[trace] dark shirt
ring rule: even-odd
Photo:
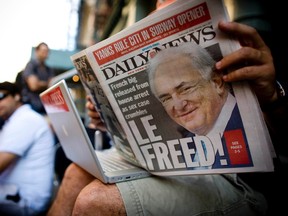
[[[249,147],[242,120],[239,110],[238,105],[236,104],[228,121],[222,136],[221,138],[222,144],[223,150],[222,148],[223,153],[221,155],[218,149],[215,156],[215,161],[213,165],[212,164],[212,169],[223,168],[228,167],[233,168],[240,167],[253,166],[252,160],[249,151]],[[247,152],[243,151],[241,155],[243,159],[243,161],[240,160],[235,162],[235,159],[236,155],[234,155],[228,151],[229,146],[229,142],[226,140],[225,133],[229,133],[228,137],[231,136],[236,136],[237,138],[238,139],[244,141],[241,144],[243,148],[247,149]],[[182,132],[183,136],[188,137],[193,137],[196,135],[188,131],[184,132]],[[221,164],[222,160],[228,161],[226,165]],[[205,143],[202,144],[205,146]],[[241,137],[242,139],[239,138]],[[204,150],[205,152],[205,147]],[[238,156],[239,157],[240,153]]]
[[[23,78],[22,98],[24,103],[28,103],[31,104],[32,108],[36,111],[42,114],[45,114],[45,110],[40,99],[39,94],[43,91],[31,91],[25,81],[30,75],[36,75],[40,81],[47,81],[54,76],[54,71],[48,66],[44,64],[41,65],[39,61],[36,59],[31,59],[27,64],[25,69],[22,74]]]

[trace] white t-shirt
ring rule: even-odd
[[[42,210],[49,202],[52,196],[53,184],[55,148],[54,147],[54,136],[45,118],[41,115],[31,109],[30,105],[23,105],[15,111],[9,119],[5,123],[0,133],[0,151],[13,153],[19,155],[19,159],[1,174],[0,175],[0,184],[6,184],[4,183],[14,184],[18,186],[21,199],[18,205],[27,205],[33,209],[38,210]]]

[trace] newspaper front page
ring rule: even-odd
[[[85,58],[91,68],[103,94],[109,102],[109,110],[97,107],[103,113],[112,112],[118,123],[121,133],[112,134],[117,149],[127,149],[121,151],[128,158],[134,157],[140,165],[155,175],[184,175],[218,173],[259,172],[273,171],[272,152],[272,144],[256,98],[246,82],[236,83],[222,88],[218,81],[200,76],[192,64],[194,76],[188,73],[183,75],[182,70],[187,70],[186,57],[178,59],[174,47],[189,47],[191,43],[205,49],[215,62],[239,47],[238,42],[221,33],[217,28],[219,20],[229,20],[222,0],[179,0],[174,3],[152,14],[140,21],[105,40],[94,45],[71,57],[78,72],[81,71],[81,64],[77,64],[81,58]],[[148,72],[148,65],[165,51],[176,56],[156,68],[157,74],[149,81]],[[211,82],[218,86],[214,91],[210,91]],[[208,99],[214,100],[218,97],[222,98],[213,102]],[[208,70],[213,71],[213,67]]]

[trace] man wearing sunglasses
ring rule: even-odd
[[[27,104],[23,104],[19,90],[15,84],[8,82],[2,82],[0,85],[0,117],[3,121],[3,125],[0,131],[0,215],[35,215],[45,211],[53,194],[54,152],[54,137],[52,131],[44,117],[35,111]]]

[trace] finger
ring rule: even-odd
[[[248,66],[244,67],[231,71],[227,74],[223,76],[223,80],[227,82],[232,82],[246,80],[255,80],[262,76],[259,76],[259,75],[263,69],[263,67],[261,66]]]
[[[256,30],[256,29],[250,26],[247,26],[247,25],[234,22],[227,22],[221,21],[218,26],[220,30],[230,35],[232,35],[237,38],[242,46],[248,46],[260,49],[260,48],[265,47],[266,47],[266,44],[265,43]]]
[[[86,100],[92,103],[92,99],[91,95],[86,95]]]
[[[88,110],[87,113],[90,118],[95,118],[100,119],[100,114],[96,111],[92,111]]]
[[[266,64],[267,62],[274,61],[271,59],[271,55],[266,55],[269,53],[263,52],[262,52],[253,48],[247,47],[242,47],[242,48],[225,56],[218,62],[215,64],[217,70],[225,70],[228,68],[232,68],[236,69],[240,67],[250,66],[248,65],[251,64],[257,65]]]
[[[88,110],[95,111],[96,111],[96,109],[94,105],[91,101],[87,101],[85,106]]]

